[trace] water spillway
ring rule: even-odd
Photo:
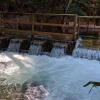
[[[26,53],[32,55],[47,55],[53,57],[62,57],[66,55],[68,51],[67,49],[68,47],[68,43],[52,42],[54,41],[48,40],[31,40],[25,39],[27,40],[23,39],[11,39],[8,45],[7,50],[7,51],[12,52]]]
[[[50,57],[62,57],[66,55],[65,50],[65,49],[67,46],[67,44],[55,43],[54,42],[53,48],[50,55],[52,56]]]
[[[34,44],[32,45],[31,46],[29,52],[29,54],[36,55],[40,55],[41,53],[41,46],[39,45]]]
[[[11,39],[10,42],[9,46],[7,50],[7,51],[18,52],[19,52],[19,50],[22,40],[16,39]]]
[[[73,51],[73,56],[76,57],[83,58],[91,60],[100,60],[100,50],[97,48],[98,49],[94,48],[90,48],[84,47],[84,45],[82,43],[83,40],[82,39],[78,39],[76,43],[75,49]]]
[[[100,60],[100,50],[94,50],[81,48],[77,48],[77,49],[73,51],[73,56],[76,57],[83,58],[91,60]]]
[[[64,49],[65,48],[54,47],[51,52],[51,56],[54,57],[60,57],[65,56]]]
[[[31,40],[33,41],[22,39],[4,39],[6,38],[0,40],[3,40],[0,42],[1,50],[6,50],[12,52],[26,53],[32,55],[47,55],[53,57],[62,57],[66,55],[71,54],[74,56],[72,57],[86,58],[84,59],[95,60],[100,60],[100,50],[98,49],[91,49],[84,47],[84,45],[80,42],[84,41],[82,39],[78,39],[76,43],[75,48],[74,47],[74,44],[70,43],[53,42],[52,41],[42,40]],[[4,48],[4,43],[6,44]],[[74,50],[72,49],[74,48],[75,49]],[[72,51],[74,52],[72,53],[71,53]]]

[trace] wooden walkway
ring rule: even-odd
[[[78,16],[74,14],[51,14],[31,13],[24,13],[22,14],[14,12],[0,12],[0,33],[7,34],[11,34],[18,36],[24,35],[26,36],[30,35],[29,36],[33,35],[34,36],[38,36],[47,37],[51,39],[63,41],[73,41],[77,39],[81,32],[85,37],[85,35],[90,34],[93,32],[96,34],[100,34],[100,16]]]

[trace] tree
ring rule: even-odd
[[[89,8],[91,5],[91,1],[93,0],[0,0],[0,4],[5,3],[9,5],[9,8],[12,12],[12,10],[19,12],[48,12],[63,13],[69,13],[81,15],[88,15],[88,12],[90,8]],[[98,12],[97,14],[99,14],[99,9],[98,9],[97,13]],[[97,4],[99,4],[99,8],[100,8],[100,2]],[[100,1],[100,0],[97,0],[99,1]],[[59,12],[56,12],[57,11]]]
[[[67,10],[68,13],[71,13],[81,15],[87,15],[87,11],[88,11],[91,4],[91,0],[69,0],[69,4]]]
[[[96,5],[97,10],[96,15],[100,16],[100,0],[97,0],[97,7]]]

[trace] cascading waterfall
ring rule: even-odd
[[[78,47],[82,47],[82,43],[80,42],[82,42],[82,38],[79,38],[76,42],[75,49],[80,48]]]
[[[29,54],[34,55],[40,55],[41,53],[42,46],[37,44],[31,44],[31,45],[29,49]]]
[[[50,56],[53,57],[60,57],[65,56],[64,48],[60,47],[54,47],[51,52]]]
[[[77,57],[82,58],[93,60],[100,60],[100,50],[90,49],[84,48],[81,43],[82,40],[80,39],[78,39],[76,43],[76,46],[74,50],[73,51],[73,57]]]
[[[21,41],[22,40],[16,39],[11,39],[10,43],[8,47],[7,51],[18,52],[19,52]]]
[[[54,46],[51,51],[52,52],[46,52],[42,51],[42,45],[44,42],[45,41],[40,42],[42,41],[32,41],[32,42],[29,49],[28,54],[33,55],[47,55],[53,57],[60,57],[65,56],[65,53],[63,44],[56,44],[59,46]],[[9,46],[8,47],[7,51],[15,52],[19,52],[20,50],[20,48],[22,40],[16,39],[12,39],[10,42]]]
[[[93,50],[81,48],[77,48],[77,49],[73,51],[73,56],[75,57],[84,58],[92,60],[94,59],[95,60],[100,60],[100,51],[98,50]]]

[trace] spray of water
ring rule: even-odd
[[[5,69],[2,69],[2,66],[4,66],[4,64],[0,64],[1,65],[2,65],[0,69],[0,77],[5,78],[6,78],[8,83],[18,83],[22,84],[26,82],[31,80],[31,81],[39,83],[39,85],[43,85],[44,86],[48,89],[49,93],[49,95],[44,99],[47,100],[99,100],[100,98],[100,92],[97,90],[100,90],[99,87],[97,89],[93,89],[93,90],[89,95],[88,92],[90,89],[90,87],[84,88],[83,85],[89,81],[91,80],[96,81],[100,81],[100,63],[96,61],[91,61],[84,59],[72,58],[74,57],[67,56],[60,58],[56,58],[45,56],[41,56],[25,55],[21,55],[14,53],[10,53],[6,52],[0,54],[0,61],[4,62],[8,62],[5,64],[7,64]]]

